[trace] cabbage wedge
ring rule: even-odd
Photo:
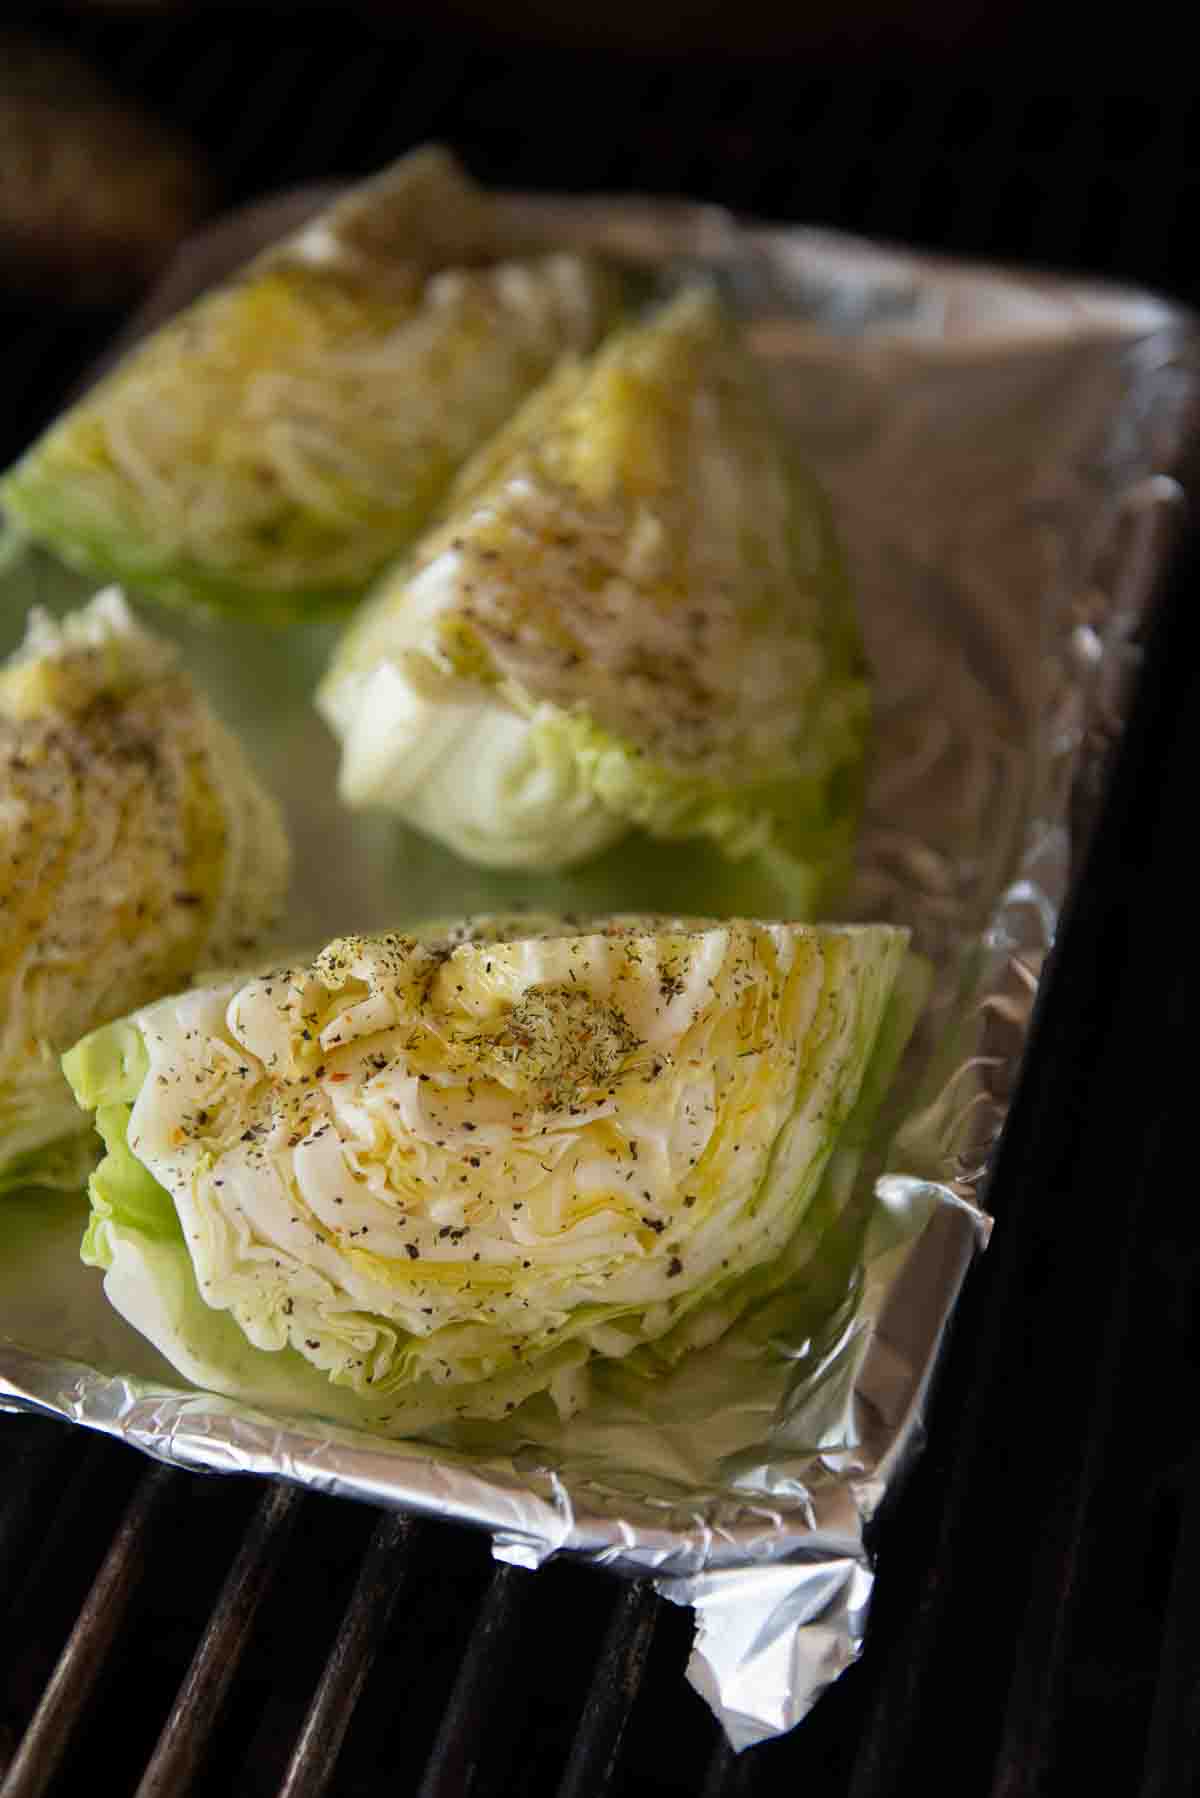
[[[303,615],[352,602],[419,532],[460,464],[500,426],[566,350],[590,350],[614,314],[613,278],[572,254],[504,258],[490,202],[440,149],[414,153],[340,201],[291,239],[267,251],[150,336],[44,434],[0,483],[0,501],[14,526],[83,570],[161,599],[274,616]]]
[[[25,1185],[83,1188],[98,1146],[61,1073],[60,1054],[91,1028],[184,983],[198,967],[239,957],[280,909],[287,878],[288,852],[278,808],[258,783],[237,742],[177,666],[172,648],[137,625],[120,595],[112,589],[58,625],[35,611],[23,646],[0,670],[0,1192]]]
[[[809,917],[845,874],[856,825],[870,701],[853,607],[824,500],[783,439],[763,396],[760,374],[713,294],[698,287],[611,339],[590,361],[570,360],[461,474],[438,525],[357,614],[319,691],[318,705],[342,742],[341,792],[350,805],[388,808],[470,861],[497,869],[548,870],[580,865],[635,830],[653,838],[706,843],[760,875],[759,896],[736,909]]]
[[[589,1364],[653,1347],[661,1361],[724,1332],[747,1305],[795,1274],[785,1252],[836,1151],[857,1140],[852,1120],[865,1097],[877,1104],[913,1018],[894,1006],[909,962],[906,931],[884,926],[829,927],[631,917],[593,920],[522,919],[331,943],[313,963],[189,990],[89,1035],[63,1059],[77,1101],[94,1113],[109,1152],[93,1176],[84,1260],[103,1269],[110,1302],[193,1382],[224,1393],[328,1414],[398,1436],[454,1419],[504,1416],[533,1393],[549,1393],[565,1415],[585,1401]]]

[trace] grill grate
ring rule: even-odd
[[[1194,1599],[1200,1556],[1200,1470],[1193,1430],[1163,1370],[1197,1371],[1200,1253],[1183,1187],[1187,1030],[1197,975],[1177,951],[1192,925],[1173,845],[1194,804],[1195,758],[1186,728],[1200,700],[1192,559],[1183,563],[1161,608],[1137,710],[1063,940],[991,1195],[1005,1227],[967,1285],[933,1407],[927,1453],[879,1529],[880,1575],[868,1650],[796,1734],[735,1760],[682,1676],[690,1635],[686,1613],[592,1570],[494,1568],[481,1537],[297,1491],[168,1471],[46,1418],[3,1418],[0,1476],[0,1798],[82,1794],[103,1766],[114,1790],[158,1798],[205,1794],[557,1798],[751,1798],[801,1787],[816,1798],[898,1798],[941,1777],[953,1717],[957,1790],[1016,1798],[1084,1788],[1162,1798],[1195,1788],[1200,1770],[1200,1645]],[[230,13],[211,10],[166,25],[118,15],[71,28],[98,63],[205,146],[232,201],[313,176],[362,173],[430,134],[449,140],[490,180],[572,189],[652,188],[963,253],[1088,269],[1196,297],[1200,279],[1191,217],[1200,180],[1200,114],[1187,98],[1031,88],[1028,73],[836,65],[660,65],[531,49],[516,60],[496,50],[343,30],[315,15],[268,56]],[[32,317],[1,297],[4,459],[17,451],[113,330],[112,315]],[[1060,1383],[1088,1431],[1063,1434]]]
[[[354,1709],[404,1586],[412,1525],[407,1518],[386,1516],[378,1522],[360,1569],[358,1580],[318,1686],[299,1733],[280,1790],[280,1798],[317,1798],[328,1789]],[[496,1630],[484,1631],[481,1621],[472,1638],[472,1653],[478,1662],[480,1643],[492,1645]]]
[[[100,1679],[145,1568],[149,1536],[156,1514],[168,1495],[169,1474],[159,1468],[143,1481],[123,1518],[11,1766],[4,1787],[11,1798],[38,1798],[51,1784]]]

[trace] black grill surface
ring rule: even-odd
[[[1081,1792],[1155,1798],[1192,1792],[1200,1777],[1200,1456],[1193,1401],[1200,1367],[1200,1253],[1190,1165],[1197,974],[1193,891],[1184,848],[1194,829],[1200,689],[1194,536],[1163,585],[1132,716],[1042,997],[1039,1025],[990,1191],[999,1222],[991,1250],[969,1278],[935,1393],[925,1457],[876,1530],[879,1580],[868,1649],[796,1733],[735,1759],[685,1680],[689,1615],[599,1571],[555,1564],[535,1574],[493,1564],[482,1536],[282,1487],[177,1472],[46,1417],[0,1418],[0,1798],[110,1791],[157,1798],[209,1795],[632,1798],[653,1794],[740,1798],[804,1790],[814,1798],[896,1798],[935,1787],[1002,1798]],[[196,138],[218,170],[227,204],[311,177],[361,174],[431,135],[455,145],[478,174],[499,183],[584,191],[654,189],[960,253],[1090,271],[1197,298],[1200,108],[1166,75],[1153,92],[1113,67],[1100,83],[1032,63],[889,65],[817,57],[659,62],[407,35],[304,9],[268,39],[238,13],[212,8],[165,22],[119,13],[87,23],[38,10],[37,30],[70,37],[111,77]],[[0,298],[0,456],[18,451],[120,320]]]

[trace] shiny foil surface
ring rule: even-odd
[[[831,495],[852,568],[876,689],[876,741],[855,886],[842,916],[905,923],[935,972],[930,997],[861,1179],[812,1264],[820,1274],[765,1326],[738,1326],[654,1383],[629,1377],[616,1362],[596,1377],[593,1404],[566,1424],[536,1400],[503,1424],[459,1425],[421,1443],[397,1442],[193,1390],[106,1305],[99,1276],[77,1258],[87,1202],[45,1194],[14,1196],[0,1212],[0,1405],[46,1409],[186,1468],[265,1475],[486,1529],[498,1558],[531,1567],[564,1552],[654,1580],[662,1595],[695,1608],[698,1633],[688,1675],[739,1749],[792,1727],[861,1649],[873,1585],[863,1528],[920,1443],[923,1400],[964,1271],[989,1234],[983,1187],[1022,1057],[1036,988],[1137,659],[1132,640],[1168,540],[1196,420],[1200,343],[1190,318],[1151,295],[935,260],[819,232],[745,224],[713,210],[669,202],[511,198],[503,204],[512,239],[598,248],[644,270],[663,291],[700,271],[714,277],[739,312],[799,444]],[[347,813],[335,799],[336,746],[311,711],[310,694],[335,635],[329,625],[278,634],[240,621],[211,626],[155,610],[149,622],[171,635],[286,807],[299,876],[282,940],[292,944],[486,908],[498,898],[487,877],[382,818]],[[312,211],[320,196],[307,190],[235,215],[189,245],[134,329],[141,329]],[[89,589],[43,556],[25,552],[0,571],[5,652],[19,638],[28,605],[77,605]],[[578,905],[564,880],[525,882],[530,903]]]

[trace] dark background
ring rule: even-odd
[[[880,1531],[877,1601],[868,1651],[796,1734],[731,1764],[701,1703],[682,1684],[688,1619],[579,1568],[491,1577],[483,1542],[425,1525],[330,1784],[333,1793],[815,1794],[817,1798],[898,1798],[941,1784],[962,1795],[1105,1794],[1168,1798],[1196,1789],[1200,1683],[1200,1515],[1196,1427],[1200,1261],[1191,1160],[1197,982],[1190,849],[1197,813],[1197,554],[1188,540],[1161,595],[1135,711],[1043,997],[1041,1022],[991,1189],[997,1236],[969,1282],[936,1394],[926,1455]],[[1165,7],[1132,7],[1110,22],[1049,7],[862,5],[678,4],[385,6],[10,7],[5,28],[69,47],[192,147],[210,211],[310,177],[361,174],[429,136],[453,144],[482,179],[527,187],[662,191],[968,255],[1080,270],[1200,299],[1200,115],[1192,63]],[[140,1457],[43,1420],[2,1420],[0,1460],[0,1774],[31,1718],[127,1504],[147,1503]],[[262,1495],[247,1483],[174,1476],[137,1528],[130,1600],[64,1751],[56,1793],[83,1792],[102,1764],[132,1792]],[[376,1520],[362,1508],[304,1497],[232,1668],[231,1696],[197,1754],[197,1792],[275,1792]],[[32,273],[10,254],[0,286],[0,435],[5,456],[18,450],[124,314],[139,287],[84,305],[85,281]]]

